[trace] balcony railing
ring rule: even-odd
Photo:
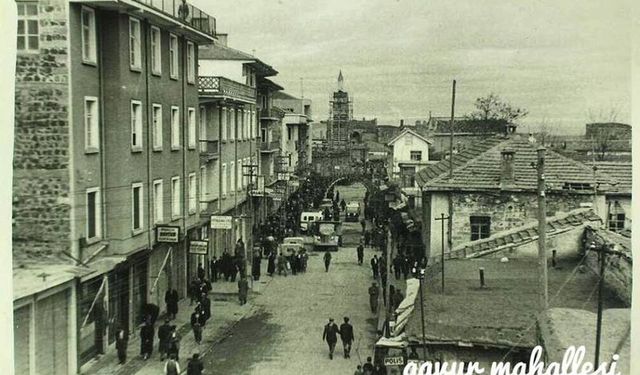
[[[204,96],[225,97],[250,102],[255,102],[256,96],[256,89],[252,87],[233,81],[224,77],[206,76],[200,76],[198,78],[200,94]]]
[[[186,1],[178,0],[133,0],[136,2],[146,5],[195,29],[208,35],[215,37],[216,35],[216,19]]]
[[[218,157],[219,155],[219,141],[217,140],[201,140],[199,141],[200,145],[200,151],[201,155],[207,157],[208,159],[212,159]]]
[[[271,151],[278,150],[280,147],[280,142],[278,141],[273,141],[269,142],[261,142],[260,147],[261,150],[264,151]]]
[[[281,117],[281,112],[277,110],[274,108],[265,108],[261,109],[260,114],[261,119],[277,119]]]

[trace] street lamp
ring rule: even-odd
[[[417,265],[413,265],[412,272],[414,276],[418,279],[419,283],[420,302],[421,320],[422,336],[422,340],[423,360],[426,361],[426,338],[425,331],[424,312],[423,289],[422,283],[425,278],[425,268],[417,268]]]

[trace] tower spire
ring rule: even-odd
[[[341,70],[339,71],[338,80],[338,91],[343,91],[344,83],[344,79]]]

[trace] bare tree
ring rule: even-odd
[[[491,120],[496,121],[502,121],[510,123],[525,117],[529,112],[525,109],[516,107],[505,101],[497,95],[493,93],[491,93],[485,97],[476,98],[475,104],[476,110],[467,116],[473,120],[478,120],[487,121]]]
[[[608,109],[601,108],[597,110],[591,109],[588,110],[588,117],[591,124],[603,124],[589,135],[592,142],[592,151],[596,160],[599,161],[603,161],[611,150],[613,142],[619,138],[613,130],[606,127],[606,124],[615,123],[619,115],[619,109],[615,107],[612,107]]]

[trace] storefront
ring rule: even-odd
[[[205,270],[205,277],[210,278],[209,271],[209,243],[208,239],[209,235],[207,225],[194,228],[188,232],[187,276],[189,282],[197,278],[197,269],[200,264]]]

